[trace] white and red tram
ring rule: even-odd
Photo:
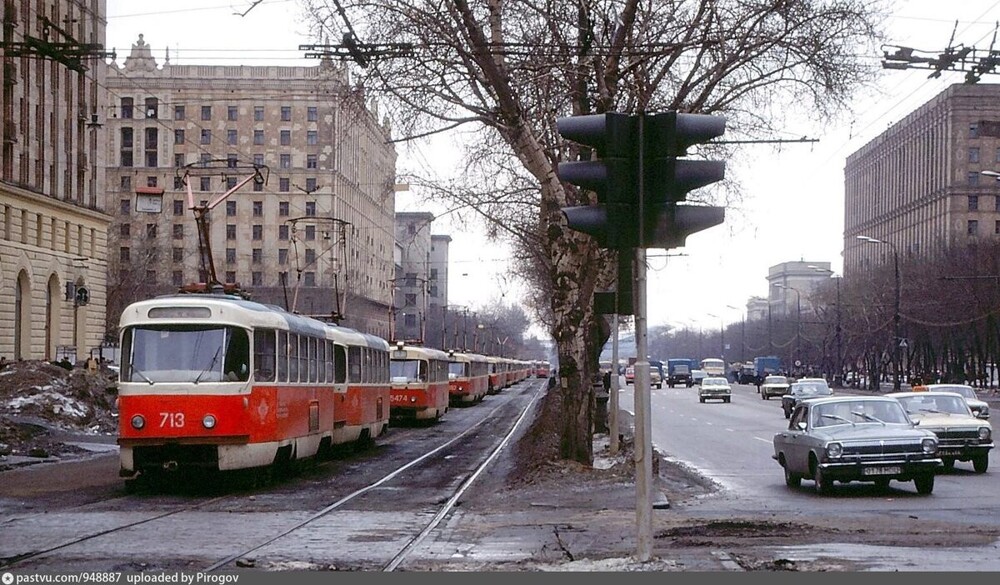
[[[225,471],[278,465],[328,453],[334,445],[352,442],[368,444],[387,429],[390,413],[389,372],[389,344],[384,339],[230,295],[188,294],[159,297],[129,305],[120,318],[121,364],[119,388],[120,475],[129,479],[145,473],[154,475],[173,470],[195,469]]]
[[[408,346],[399,341],[390,354],[390,378],[391,382],[390,405],[390,415],[393,420],[438,420],[448,411],[450,398],[449,385],[449,358],[447,353],[437,349],[418,346]]]
[[[486,356],[481,354],[451,351],[449,355],[449,386],[450,400],[452,404],[470,404],[478,402],[487,394],[489,387],[489,364]]]

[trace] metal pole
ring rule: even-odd
[[[610,398],[609,426],[610,442],[609,449],[611,455],[616,455],[620,449],[619,440],[619,424],[618,420],[619,402],[619,379],[618,370],[619,348],[619,332],[618,313],[613,313],[612,318],[612,352]],[[618,294],[616,290],[616,299]]]
[[[893,250],[894,260],[895,294],[894,315],[894,391],[899,391],[901,386],[900,375],[901,366],[900,351],[901,338],[900,329],[900,297],[901,289],[898,253],[894,244],[889,243]]]
[[[652,556],[652,467],[651,412],[650,368],[647,354],[648,350],[646,306],[646,280],[645,249],[637,248],[635,256],[635,272],[636,278],[635,289],[636,353],[634,394],[635,398],[635,457],[637,496],[636,506],[638,538],[637,558],[641,562],[649,561]]]

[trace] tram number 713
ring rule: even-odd
[[[185,422],[184,413],[180,412],[160,412],[160,428],[181,428],[185,426]]]

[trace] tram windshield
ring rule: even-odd
[[[247,330],[235,327],[201,326],[128,327],[124,336],[121,373],[123,382],[152,382],[191,383],[231,381],[245,381],[249,379],[250,363],[250,346]]]
[[[391,381],[395,383],[400,383],[422,381],[427,381],[426,368],[426,362],[419,360],[390,360],[390,373]]]
[[[466,362],[457,362],[453,361],[448,364],[449,379],[452,379],[462,377],[469,377],[469,364]]]

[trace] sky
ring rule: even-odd
[[[648,250],[647,314],[649,327],[667,324],[682,327],[707,328],[740,321],[750,297],[766,297],[768,268],[788,261],[829,262],[837,275],[842,269],[844,198],[843,171],[846,157],[950,85],[964,81],[962,72],[947,72],[932,80],[927,69],[893,70],[881,69],[877,86],[860,91],[849,112],[825,126],[810,117],[787,123],[786,138],[807,141],[780,145],[743,145],[726,167],[727,179],[738,181],[744,198],[727,207],[725,224],[689,236],[686,247],[670,250]],[[160,63],[168,47],[173,64],[193,63],[315,65],[297,46],[319,41],[308,37],[296,0],[231,0],[108,0],[107,48],[116,50],[121,64],[140,33]],[[444,206],[426,203],[417,191],[397,193],[397,211],[429,211],[441,216],[433,223],[433,233],[451,235],[449,303],[480,307],[499,299],[509,304],[521,294],[522,285],[499,277],[509,253],[503,246],[487,242],[481,234],[453,223]],[[1000,0],[898,0],[893,16],[886,21],[890,44],[936,53],[943,50],[951,43],[988,51],[1000,16]],[[398,174],[458,164],[459,155],[445,138],[430,145],[399,146]],[[985,76],[982,83],[1000,83],[1000,75]],[[871,62],[879,68],[882,53],[871,56]]]

